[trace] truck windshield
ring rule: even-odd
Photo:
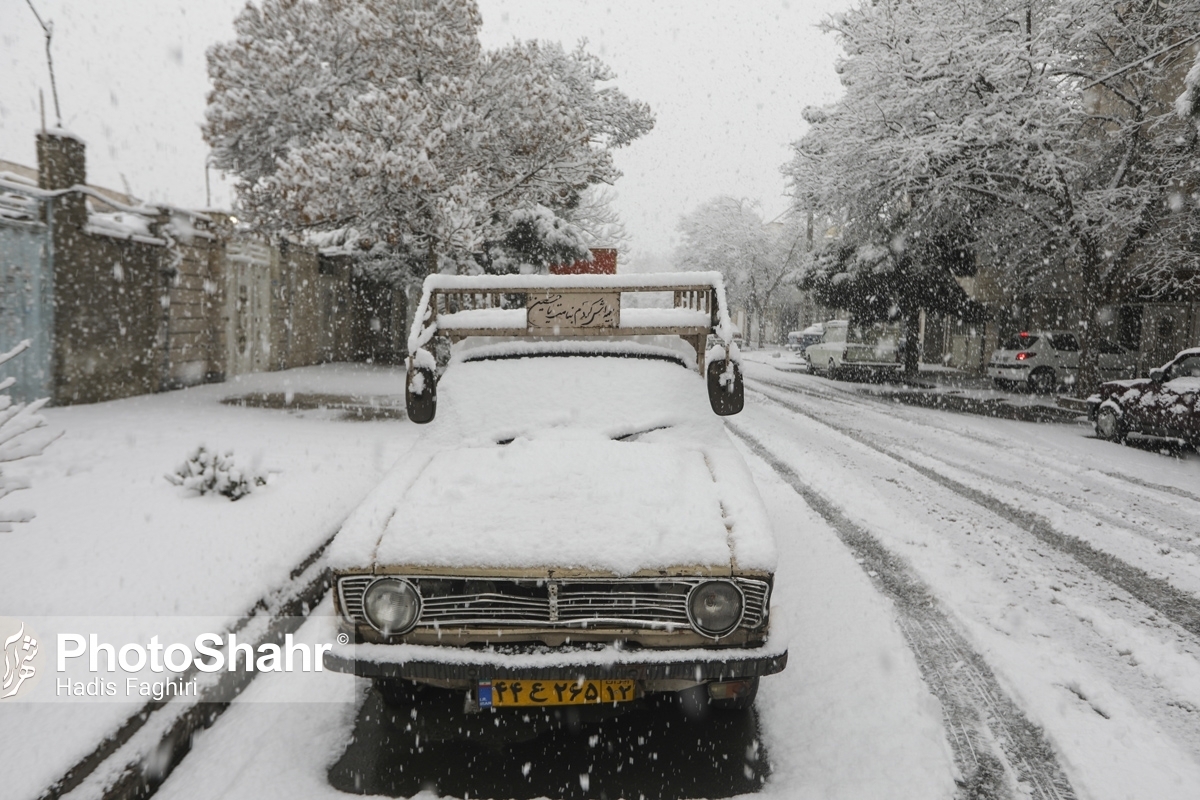
[[[880,324],[872,325],[853,326],[848,329],[847,342],[855,344],[861,344],[875,346],[890,340],[894,342],[895,336],[884,326]]]

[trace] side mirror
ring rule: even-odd
[[[738,414],[744,408],[744,386],[742,374],[737,364],[727,360],[714,361],[709,363],[707,370],[707,381],[708,393],[712,409],[717,415],[726,416]]]
[[[408,417],[413,423],[424,424],[434,420],[437,402],[436,393],[436,379],[433,368],[412,368],[407,372],[406,387],[406,404]]]
[[[1166,370],[1161,368],[1158,368],[1150,370],[1149,375],[1150,380],[1154,383],[1162,383],[1165,378]]]

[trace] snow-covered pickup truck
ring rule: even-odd
[[[374,678],[384,697],[405,696],[414,683],[464,692],[469,710],[552,705],[621,704],[655,692],[678,692],[718,707],[744,707],[752,701],[760,677],[784,669],[787,649],[769,634],[770,602],[776,558],[773,534],[752,477],[716,415],[740,411],[743,388],[720,278],[715,272],[639,276],[619,275],[432,277],[427,280],[409,344],[409,412],[414,421],[428,423],[417,443],[345,524],[328,549],[335,580],[335,606],[345,640],[326,656],[327,667]],[[655,291],[674,298],[672,308],[622,308],[621,296]],[[427,345],[435,334],[451,339],[451,356],[439,381]],[[717,343],[704,352],[710,333]]]
[[[898,372],[902,366],[897,360],[896,336],[882,325],[852,325],[846,320],[833,320],[823,323],[824,332],[820,341],[805,348],[805,356],[810,372],[822,371],[830,378],[854,377]]]

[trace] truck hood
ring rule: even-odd
[[[373,559],[376,564],[413,564],[448,568],[477,565],[504,569],[550,567],[628,574],[647,567],[693,564],[727,567],[732,557],[717,487],[701,453],[668,444],[568,438],[545,440],[518,439],[506,445],[452,450],[436,454],[397,504],[397,511],[381,534]]]
[[[777,564],[774,537],[752,475],[717,417],[709,410],[703,381],[695,371],[674,363],[633,358],[555,357],[452,364],[439,384],[439,412],[414,445],[348,519],[327,552],[332,569],[518,570],[529,575],[560,568],[620,576],[657,570],[772,572]]]

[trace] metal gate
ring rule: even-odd
[[[240,238],[229,242],[226,248],[226,294],[227,312],[226,343],[228,376],[268,370],[271,345],[270,312],[271,266],[271,248],[263,242],[245,238]]]
[[[42,210],[50,220],[50,203],[38,195],[18,192],[6,186],[4,192],[25,210],[24,214],[0,215],[0,351],[6,352],[24,339],[31,340],[31,346],[21,355],[0,366],[0,379],[12,377],[16,382],[7,392],[17,401],[27,401],[52,395],[53,284],[52,259],[53,252],[49,226],[38,221]],[[6,202],[6,211],[12,207]]]

